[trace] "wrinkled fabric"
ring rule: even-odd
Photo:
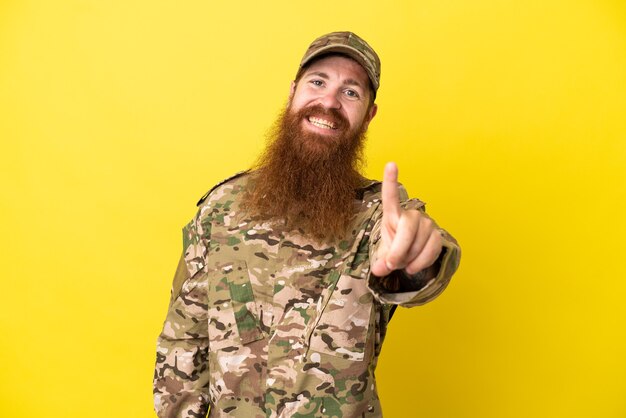
[[[460,250],[455,240],[442,229],[444,249],[438,261],[439,273],[428,282],[422,273],[411,277],[399,274],[380,279],[370,274],[370,263],[380,239],[381,201],[381,184],[370,180],[359,190],[354,202],[356,213],[346,236],[331,243],[321,244],[296,231],[250,217],[240,206],[241,196],[248,184],[249,174],[242,174],[215,187],[200,203],[197,215],[183,230],[183,253],[174,280],[169,308],[162,332],[158,339],[154,384],[155,409],[160,417],[204,417],[210,408],[209,417],[382,417],[374,373],[393,305],[416,306],[432,300],[445,288],[459,263]],[[404,207],[423,210],[423,202],[407,199],[406,190],[400,189]]]

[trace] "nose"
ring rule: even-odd
[[[341,103],[338,97],[338,93],[334,91],[326,91],[319,99],[320,104],[329,109],[341,109]]]

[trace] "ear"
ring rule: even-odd
[[[291,81],[290,87],[289,100],[290,104],[291,103],[291,99],[292,100],[295,93],[296,87],[296,83],[295,81]]]
[[[374,117],[377,113],[377,110],[378,108],[376,103],[373,103],[368,111],[368,113],[366,114],[364,123],[366,128],[370,125],[369,124]]]

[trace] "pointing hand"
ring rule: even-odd
[[[404,269],[406,273],[412,275],[432,265],[438,258],[442,250],[442,236],[433,220],[424,213],[418,210],[404,210],[400,205],[400,200],[398,188],[398,169],[395,163],[386,163],[382,185],[382,197],[383,213],[381,229],[381,240],[371,272],[375,275],[381,277],[388,275],[394,270]]]

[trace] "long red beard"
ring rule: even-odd
[[[359,173],[366,128],[366,123],[351,129],[347,120],[335,110],[316,106],[302,109],[296,113],[292,113],[289,108],[283,111],[268,134],[269,144],[256,162],[249,187],[244,197],[244,206],[255,215],[265,219],[280,223],[290,230],[299,230],[318,239],[336,239],[344,235],[354,213],[356,190],[364,179]],[[329,116],[336,123],[339,134],[330,136],[320,135],[302,129],[302,122],[306,115]]]

